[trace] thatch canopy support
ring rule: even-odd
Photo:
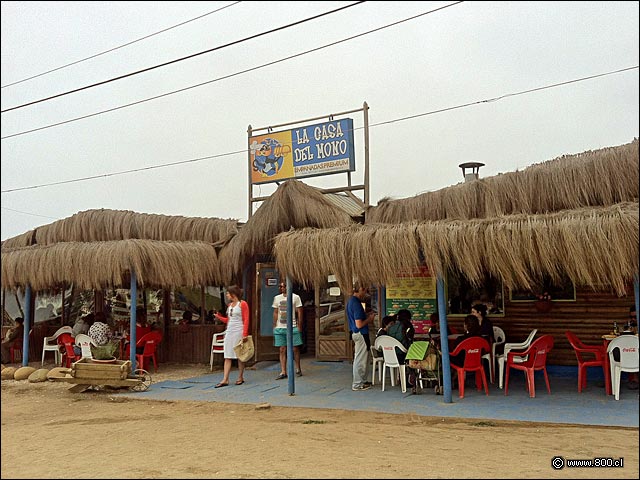
[[[28,366],[29,356],[29,333],[31,329],[32,307],[32,290],[30,285],[26,285],[25,292],[25,315],[23,325],[23,338],[22,361],[22,366]]]

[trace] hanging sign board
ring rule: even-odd
[[[353,119],[343,119],[277,132],[249,137],[251,184],[259,184],[280,181],[291,178],[299,178],[346,172],[355,170]]]
[[[386,309],[388,315],[394,314],[403,309],[408,309],[412,315],[412,321],[416,334],[423,334],[428,332],[430,315],[437,310],[436,277],[430,273],[426,266],[421,266],[411,271],[398,273],[395,279],[386,285]]]

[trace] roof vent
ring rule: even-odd
[[[467,162],[459,165],[462,170],[465,182],[476,180],[479,178],[479,168],[485,165],[484,163],[476,162]],[[469,173],[467,173],[467,169],[471,169]]]

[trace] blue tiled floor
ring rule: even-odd
[[[133,398],[163,400],[212,401],[250,404],[268,403],[280,406],[318,408],[330,408],[395,413],[410,413],[424,416],[468,418],[486,420],[510,420],[553,423],[639,427],[639,390],[629,390],[625,384],[621,385],[620,400],[605,395],[601,373],[595,369],[589,371],[587,390],[577,393],[577,370],[569,368],[549,368],[551,395],[547,393],[542,374],[536,377],[536,398],[530,398],[524,386],[524,374],[512,371],[508,397],[495,385],[489,384],[489,397],[475,389],[472,376],[468,376],[464,399],[459,399],[457,390],[453,390],[453,403],[445,403],[443,395],[436,395],[432,387],[415,396],[409,388],[404,395],[398,386],[391,387],[388,382],[383,393],[378,383],[369,390],[358,392],[351,391],[352,365],[347,362],[321,362],[303,359],[303,377],[295,377],[295,394],[289,395],[288,380],[275,380],[280,366],[275,362],[261,362],[245,373],[245,385],[236,386],[237,370],[232,371],[229,386],[217,389],[212,387],[222,378],[221,372],[181,380],[155,383],[145,392],[123,394]]]

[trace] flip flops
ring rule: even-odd
[[[220,382],[221,383],[216,384],[214,388],[219,388],[223,387],[228,386],[228,383],[224,383]]]
[[[285,379],[287,378],[287,374],[280,373],[276,378],[276,380]]]
[[[235,383],[235,385],[242,385],[244,382],[244,380],[237,380]]]

